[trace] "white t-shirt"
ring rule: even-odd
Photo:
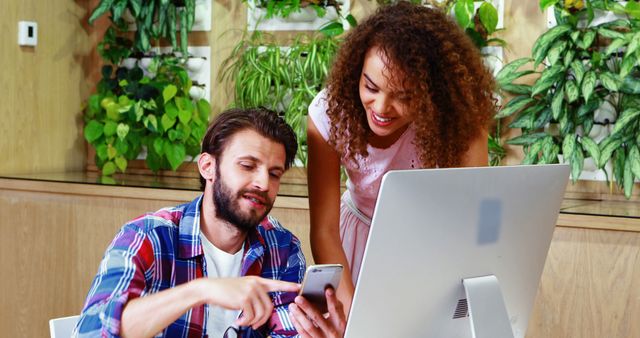
[[[200,235],[206,263],[207,278],[230,278],[239,277],[241,272],[241,266],[244,250],[244,245],[236,254],[230,254],[214,246],[201,232]],[[209,316],[208,317],[206,330],[209,337],[222,337],[225,331],[228,327],[233,325],[240,312],[239,310],[230,310],[217,306],[210,306]]]

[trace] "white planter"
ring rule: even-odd
[[[329,22],[340,18],[335,7],[330,7],[326,8],[326,13],[324,17],[320,18],[312,8],[302,8],[300,12],[290,14],[287,18],[275,17],[269,19],[265,19],[266,13],[266,9],[262,8],[256,6],[254,1],[250,0],[247,3],[247,25],[249,30],[270,31],[282,31],[280,30],[293,31],[302,30],[309,31],[313,31],[317,30],[325,24]],[[350,7],[350,0],[341,0],[341,11],[344,17],[349,13]],[[345,30],[349,28],[349,24],[346,21],[342,23]]]
[[[486,46],[481,49],[481,53],[483,60],[484,64],[490,69],[494,77],[496,76],[498,72],[502,69],[503,65],[503,47],[499,46]]]
[[[134,68],[138,60],[139,59],[133,58],[126,58],[122,60],[121,65],[121,66],[126,68],[130,70]]]

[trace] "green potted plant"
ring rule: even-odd
[[[509,140],[509,144],[523,146],[525,154],[523,164],[557,163],[561,154],[562,161],[570,163],[574,183],[580,176],[586,163],[591,162],[598,169],[604,170],[607,180],[613,180],[622,188],[627,199],[631,196],[635,178],[640,178],[640,21],[634,7],[611,1],[554,1],[542,0],[540,4],[543,10],[548,6],[553,6],[558,24],[539,37],[532,48],[532,57],[515,60],[504,67],[496,79],[503,90],[515,95],[497,114],[498,118],[515,116],[509,127],[522,129],[522,135]],[[597,12],[605,13],[614,11],[625,18],[590,26]],[[540,74],[532,85],[523,84],[521,79],[532,74]],[[519,70],[527,64],[531,64],[533,69]]]
[[[282,112],[285,119],[292,127],[297,134],[299,145],[298,159],[301,164],[306,164],[306,119],[308,106],[317,93],[322,89],[333,57],[337,51],[339,40],[335,37],[322,34],[297,36],[291,43],[284,47],[276,43],[271,35],[259,32],[253,32],[237,44],[230,55],[223,63],[219,76],[219,81],[228,84],[228,88],[233,88],[234,92],[232,105],[240,107],[264,106]]]
[[[108,64],[102,68],[102,78],[98,85],[97,93],[90,96],[84,117],[85,121],[84,136],[96,151],[96,163],[104,175],[110,175],[119,170],[124,173],[129,161],[137,158],[143,149],[146,149],[146,165],[155,172],[161,169],[169,169],[176,170],[183,162],[187,156],[195,157],[199,152],[200,141],[205,133],[210,113],[210,106],[206,100],[201,99],[194,102],[189,94],[192,84],[178,57],[156,57],[149,68],[154,75],[144,75],[143,70],[137,65],[130,70],[124,67],[114,68]]]
[[[98,47],[99,53],[106,63],[102,70],[102,78],[97,86],[97,92],[89,97],[84,116],[84,137],[95,150],[95,161],[104,176],[108,176],[118,171],[125,172],[129,162],[145,154],[146,166],[154,172],[164,169],[176,170],[189,156],[194,157],[199,153],[199,144],[206,130],[210,113],[209,103],[203,97],[198,84],[194,84],[187,70],[187,35],[194,17],[195,0],[163,0],[144,2],[136,1],[102,0],[91,15],[90,22],[109,12],[111,23]],[[171,41],[174,52],[159,54],[151,51],[151,42],[156,42],[161,38],[167,38]],[[129,24],[123,18],[125,11],[129,12],[137,29],[132,40],[127,32]],[[130,56],[138,57],[131,64],[123,61]],[[179,50],[176,43],[176,35],[178,31],[181,36]]]

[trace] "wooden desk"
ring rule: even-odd
[[[78,314],[106,247],[123,223],[143,213],[192,200],[199,194],[197,182],[128,180],[129,187],[97,184],[99,177],[70,178],[68,174],[50,176],[46,182],[32,177],[0,178],[0,220],[1,279],[0,326],[5,337],[48,337],[48,319]],[[640,337],[640,219],[638,203],[565,200],[548,256],[526,337]],[[285,195],[277,198],[273,213],[278,218],[301,239],[305,256],[311,257],[308,235],[309,215],[306,188],[293,184],[282,188]]]

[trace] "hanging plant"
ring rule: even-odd
[[[224,61],[220,71],[219,80],[234,89],[234,98],[231,106],[244,107],[264,106],[280,112],[296,133],[299,145],[298,158],[301,164],[306,165],[306,131],[307,109],[313,99],[323,87],[332,60],[338,49],[339,41],[336,37],[323,35],[315,36],[300,35],[284,48],[276,44],[272,36],[256,31],[236,45],[231,55]]]

